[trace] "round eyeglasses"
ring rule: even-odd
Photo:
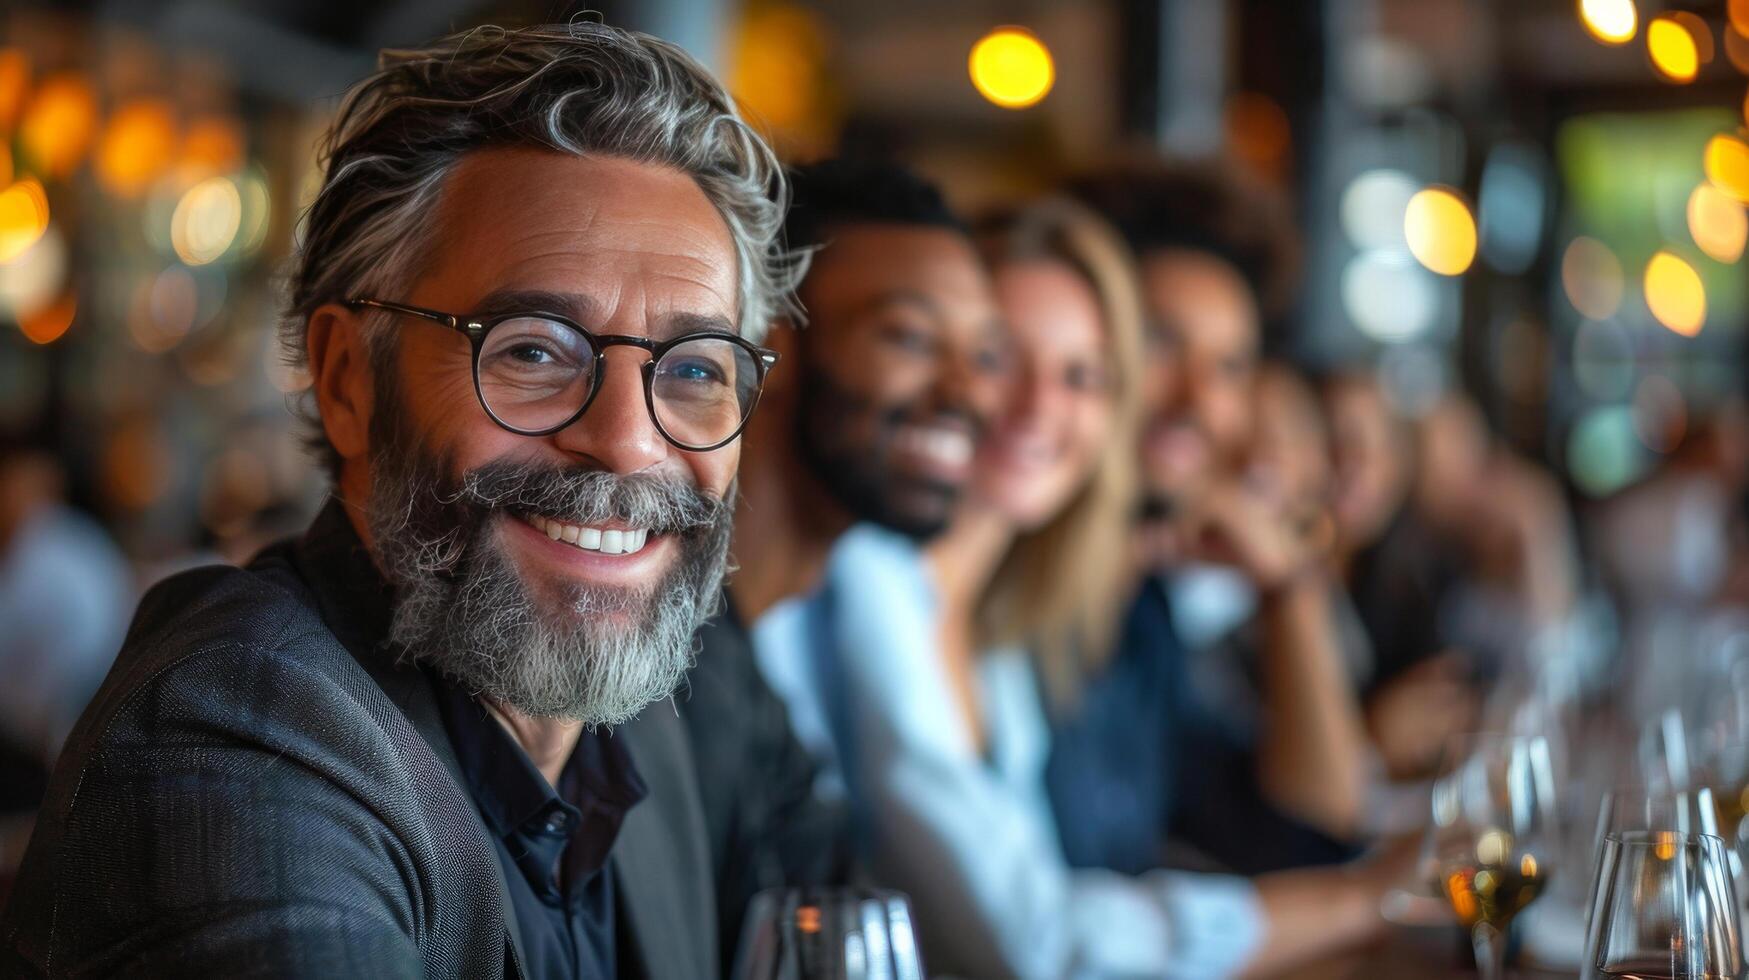
[[[543,436],[562,430],[582,416],[600,390],[605,370],[604,352],[611,346],[637,346],[651,355],[642,365],[646,404],[656,428],[672,444],[685,451],[704,452],[720,448],[739,436],[759,399],[766,374],[779,355],[728,332],[696,332],[661,341],[645,337],[594,334],[566,317],[542,312],[504,313],[482,318],[460,316],[380,300],[361,298],[345,302],[351,308],[373,308],[437,322],[465,334],[472,344],[474,385],[481,405],[498,426],[522,435]]]

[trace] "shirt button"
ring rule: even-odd
[[[552,834],[562,833],[567,829],[570,823],[569,815],[561,811],[550,815],[545,826],[546,832]]]

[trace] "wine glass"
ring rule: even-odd
[[[914,934],[909,900],[901,892],[849,887],[772,888],[757,895],[749,909],[733,976],[737,980],[922,980],[925,976]]]
[[[1724,841],[1714,836],[1666,831],[1623,831],[1608,836],[1597,875],[1582,976],[1587,980],[1743,980],[1743,956]]]
[[[1553,777],[1547,742],[1541,736],[1465,735],[1448,755],[1447,772],[1436,782],[1433,792],[1433,819],[1426,848],[1440,888],[1460,924],[1469,931],[1481,975],[1488,980],[1504,977],[1507,932],[1514,918],[1548,886],[1556,853]]]
[[[1584,911],[1588,918],[1595,905],[1597,880],[1595,873],[1602,866],[1606,840],[1623,832],[1660,831],[1718,836],[1718,812],[1711,789],[1703,788],[1690,792],[1668,792],[1637,787],[1623,787],[1605,793],[1600,804],[1590,866],[1594,873],[1591,883],[1593,891],[1587,895]]]

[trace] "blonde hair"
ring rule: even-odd
[[[1039,658],[1048,691],[1059,700],[1071,695],[1082,673],[1108,654],[1129,583],[1128,535],[1137,493],[1135,447],[1140,411],[1143,305],[1134,260],[1116,231],[1089,209],[1066,199],[1052,198],[992,218],[981,226],[980,242],[993,268],[1012,262],[1044,260],[1067,265],[1091,287],[1098,301],[1107,345],[1113,421],[1097,467],[1070,503],[1043,527],[1022,534],[1011,547],[978,604],[975,623],[979,649],[1027,643]]]

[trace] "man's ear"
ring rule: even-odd
[[[306,341],[314,394],[327,438],[342,459],[350,461],[363,457],[367,453],[374,393],[371,359],[364,339],[362,316],[339,304],[325,304],[311,315],[306,330]]]

